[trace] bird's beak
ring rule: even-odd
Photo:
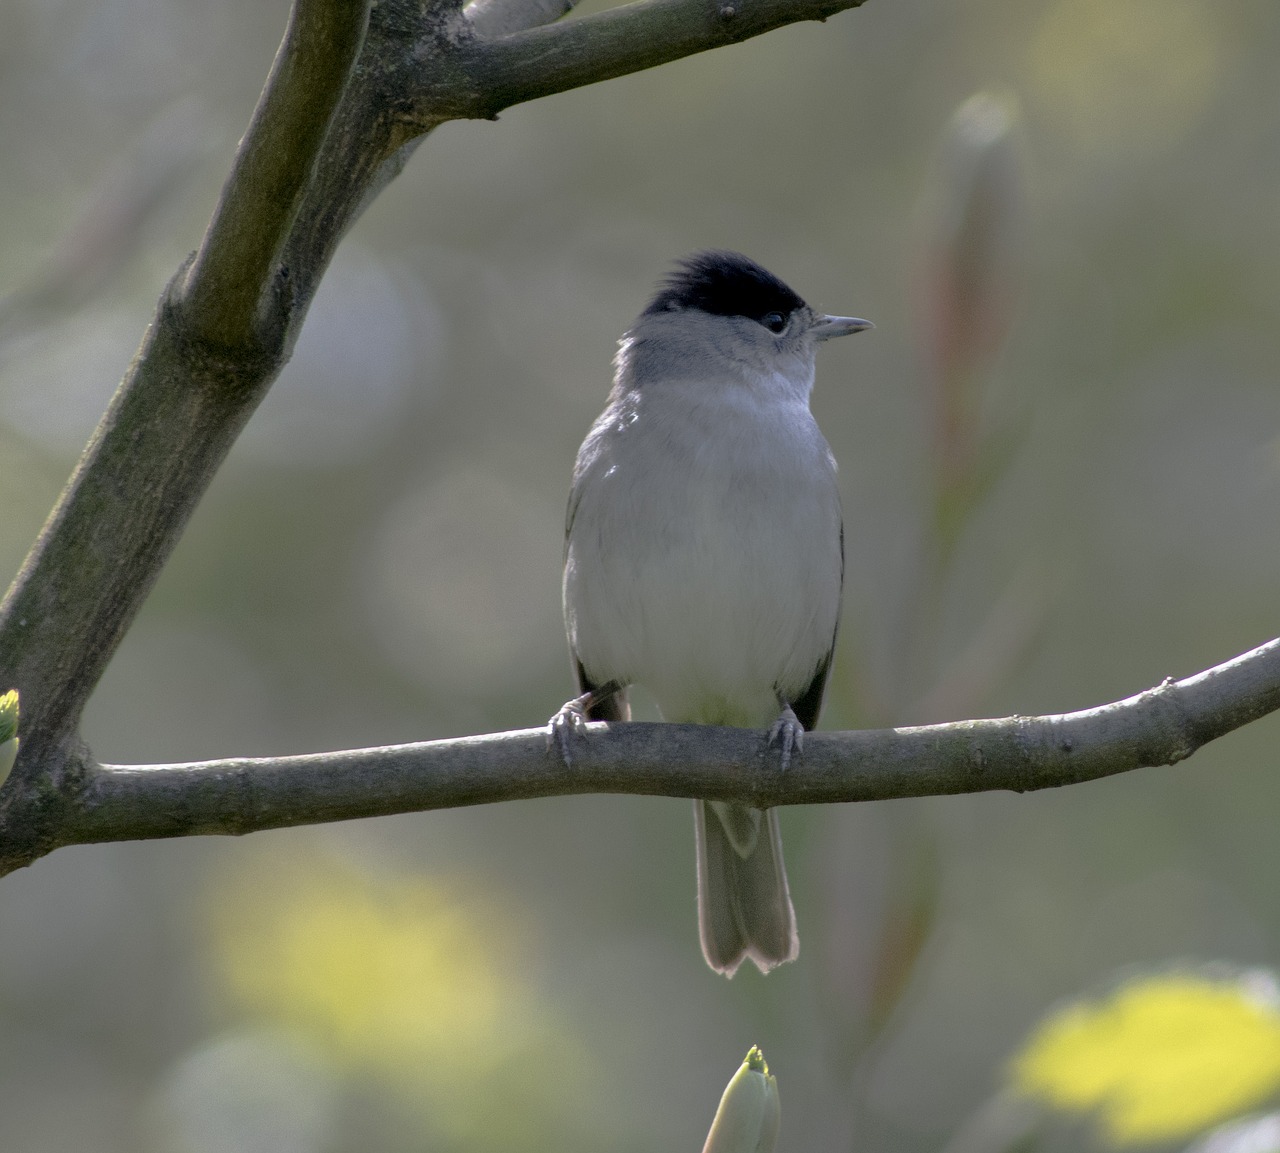
[[[837,337],[851,334],[874,328],[872,322],[860,318],[823,315],[809,332],[817,341],[824,341]]]

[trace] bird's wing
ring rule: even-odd
[[[816,670],[809,684],[796,700],[790,702],[792,709],[803,728],[808,731],[815,728],[821,708],[826,685],[830,672],[838,631],[838,613],[837,624],[833,632],[829,649]],[[840,528],[841,587],[843,587],[845,564],[844,535],[843,522]]]
[[[566,555],[575,517],[581,500],[581,487],[575,476],[575,481],[572,485],[567,504],[565,526],[565,547]]]
[[[591,721],[629,721],[631,716],[626,687],[616,687],[587,710],[587,719]],[[597,692],[608,685],[594,683],[588,676],[576,653],[573,653],[573,661],[580,692],[584,694]]]
[[[588,719],[594,721],[626,721],[630,719],[630,710],[626,687],[615,687],[587,711]],[[567,559],[569,544],[575,519],[585,488],[585,476],[593,455],[581,451],[576,464],[566,512],[565,535],[565,555]],[[570,640],[570,650],[580,694],[593,693],[609,687],[605,682],[596,683],[589,677]]]

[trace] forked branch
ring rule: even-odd
[[[746,38],[786,23],[830,15],[862,0],[734,0],[719,7],[704,0],[649,0],[551,28],[529,31],[564,14],[570,0],[479,0],[471,10],[455,0],[294,0],[288,29],[205,236],[192,260],[170,281],[131,367],[0,608],[0,687],[20,690],[23,714],[21,755],[0,795],[0,871],[13,869],[72,839],[101,773],[77,738],[83,708],[234,440],[287,360],[311,300],[340,239],[359,214],[401,168],[419,138],[446,119],[494,116],[502,107]],[[201,789],[203,777],[182,777]]]
[[[0,607],[0,689],[19,688],[22,700],[21,756],[0,795],[0,875],[65,844],[211,833],[235,834],[290,825],[558,794],[608,792],[736,799],[760,806],[1049,787],[1183,759],[1205,742],[1280,707],[1280,640],[1193,677],[1100,708],[1058,716],[989,720],[873,732],[810,734],[798,764],[781,774],[755,732],[694,726],[639,725],[589,726],[571,766],[548,752],[543,729],[311,756],[130,767],[100,765],[77,739],[82,709],[239,431],[284,365],[323,272],[347,227],[400,169],[419,138],[445,119],[493,116],[511,104],[646,68],[805,19],[823,19],[862,0],[647,0],[553,27],[570,0],[477,0],[469,9],[443,0],[295,0],[288,32],[199,252],[167,288],[143,344],[69,483]]]

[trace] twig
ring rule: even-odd
[[[1028,791],[1088,781],[1142,767],[1174,764],[1216,738],[1280,707],[1280,638],[1213,668],[1117,702],[1068,714],[968,721],[930,726],[806,735],[803,754],[784,774],[756,731],[706,726],[634,723],[588,725],[569,766],[548,749],[545,729],[301,756],[232,759],[186,764],[142,766],[85,765],[83,784],[59,844],[210,834],[238,834],[278,827],[557,795],[611,793],[740,800],[759,807],[856,801],[1001,790]]]

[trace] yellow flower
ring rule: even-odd
[[[1171,1140],[1196,1134],[1219,1121],[1253,1107],[1280,1088],[1280,1011],[1274,978],[1260,971],[1225,977],[1181,971],[1131,981],[1103,1000],[1074,1002],[1045,1020],[1011,1064],[1011,1080],[1019,1092],[1065,1112],[1097,1112],[1108,1136],[1117,1144]]]
[[[372,1075],[409,1105],[420,1106],[458,1146],[501,1145],[571,1106],[582,1064],[578,1045],[553,1018],[548,1005],[524,974],[529,935],[501,902],[463,882],[362,870],[318,852],[263,852],[220,877],[210,912],[212,959],[219,986],[235,1015],[252,1023],[282,1029],[337,1070],[358,1077]]]

